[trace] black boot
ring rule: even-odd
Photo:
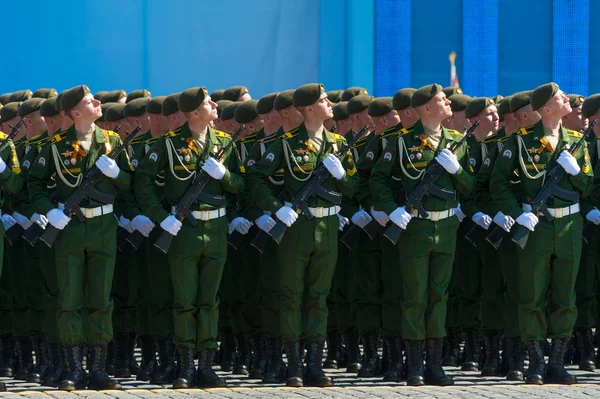
[[[106,344],[91,347],[93,354],[93,361],[91,365],[89,377],[89,389],[96,390],[109,390],[120,389],[121,387],[117,380],[110,378],[105,369],[106,359],[108,349]]]
[[[362,366],[361,361],[361,355],[360,351],[359,342],[360,337],[357,330],[351,330],[343,333],[343,342],[346,350],[347,358],[347,366],[346,373],[357,373]]]
[[[18,368],[15,374],[15,379],[27,381],[28,378],[33,369],[32,343],[30,337],[27,336],[23,337],[16,337],[16,346],[18,358]]]
[[[141,336],[142,354],[142,358],[140,368],[140,372],[136,375],[136,379],[140,381],[149,381],[156,370],[157,361],[156,360],[156,355],[153,337],[148,335]]]
[[[500,376],[500,339],[502,334],[501,331],[495,330],[485,330],[483,335],[484,339],[484,347],[486,355],[486,359],[481,372],[482,376]]]
[[[343,360],[342,362],[343,353],[344,349],[342,343],[342,336],[339,330],[335,330],[327,333],[327,357],[323,365],[323,369],[337,369],[342,366]]]
[[[424,347],[424,341],[420,340],[405,340],[407,369],[407,386],[421,386],[425,384],[424,379],[423,353]]]
[[[105,369],[109,375],[114,375],[115,373],[115,347],[114,340],[111,340],[108,344],[108,349],[106,363]]]
[[[266,352],[266,340],[260,333],[252,337],[252,344],[253,360],[251,368],[249,374],[248,378],[253,379],[262,379],[263,375],[266,370],[267,357]]]
[[[575,330],[575,337],[577,342],[579,366],[580,370],[590,371],[594,371],[595,367],[595,350],[593,340],[592,330],[587,328],[579,328]]]
[[[506,339],[506,349],[503,354],[507,365],[507,372],[506,379],[510,381],[523,381],[524,377],[523,345],[520,337],[510,337]]]
[[[402,349],[403,343],[401,338],[397,336],[393,336],[385,339],[386,345],[389,349],[390,355],[390,362],[387,370],[384,375],[383,381],[388,382],[399,382],[405,378],[406,367],[403,361],[402,353]]]
[[[267,366],[267,370],[264,374],[262,379],[263,383],[279,383],[285,381],[286,367],[282,357],[282,346],[280,338],[271,338],[267,340],[267,353],[268,359]]]
[[[460,335],[461,331],[459,327],[450,327],[447,332],[446,341],[446,350],[444,356],[442,360],[442,366],[458,367],[460,359]]]
[[[193,388],[196,384],[197,374],[196,369],[194,363],[194,356],[195,352],[194,348],[187,347],[183,346],[178,346],[177,350],[179,354],[179,363],[180,371],[177,379],[174,381],[173,386],[174,389],[182,389]]]
[[[65,359],[68,369],[65,379],[60,382],[58,389],[68,391],[83,389],[86,387],[88,378],[87,373],[83,370],[82,361],[83,355],[81,345],[76,344],[74,345],[63,345],[63,348]]]
[[[120,334],[115,334],[113,338],[115,350],[114,353],[115,365],[115,369],[114,376],[117,378],[131,378],[131,372],[129,360],[130,342],[130,335],[127,333],[118,333]]]
[[[294,387],[303,387],[303,366],[301,354],[301,346],[299,340],[292,340],[285,343],[285,350],[288,362],[288,373],[286,383],[287,386]]]
[[[461,371],[479,371],[481,352],[480,333],[480,329],[477,327],[467,329],[466,333],[465,344],[465,359],[462,365]]]
[[[66,366],[63,348],[61,344],[55,343],[49,343],[48,346],[49,359],[49,363],[48,372],[44,378],[41,383],[44,386],[57,387],[64,377],[67,371]]]
[[[378,349],[377,347],[379,339],[378,335],[374,334],[363,337],[363,346],[365,357],[361,367],[358,373],[358,377],[366,378],[370,377],[374,377],[380,375],[381,369],[380,358],[378,354]]]
[[[529,367],[526,380],[526,384],[534,384],[541,385],[544,383],[545,367],[543,350],[542,341],[527,341],[526,345],[528,350],[529,358]]]
[[[129,338],[127,342],[128,346],[127,348],[128,352],[127,351],[128,358],[129,368],[132,374],[137,376],[141,371],[141,367],[137,362],[135,358],[135,350],[137,342],[137,338],[138,338],[136,333],[130,333]]]
[[[0,382],[0,392],[6,392],[7,390],[6,385],[2,382]]]
[[[216,349],[205,349],[200,351],[199,355],[197,375],[197,386],[201,388],[218,388],[227,386],[226,380],[218,376],[213,369],[213,361],[216,353]]]
[[[161,385],[172,383],[175,377],[175,362],[174,358],[175,354],[175,349],[170,337],[156,337],[155,342],[157,349],[159,361],[154,374],[152,375],[151,382],[152,384]]]
[[[426,353],[426,364],[424,376],[425,378],[425,383],[429,385],[445,386],[454,385],[454,381],[450,376],[446,375],[441,365],[443,345],[443,338],[426,339],[427,348]]]
[[[15,340],[12,334],[5,334],[1,337],[0,341],[2,345],[2,350],[0,353],[1,358],[2,356],[0,367],[0,377],[13,377],[16,369],[16,351]]]
[[[571,385],[577,383],[577,378],[567,372],[564,366],[564,355],[567,348],[568,339],[564,338],[556,338],[552,340],[551,352],[546,371],[546,376],[547,382],[552,383]]]
[[[28,377],[27,382],[40,384],[42,380],[48,372],[48,349],[45,340],[42,336],[36,336],[32,338],[33,348],[35,355],[35,365],[32,371]]]
[[[252,353],[250,339],[249,335],[243,332],[236,334],[236,336],[238,347],[238,354],[235,365],[232,374],[248,375],[251,366],[252,360]]]
[[[390,349],[386,340],[383,340],[382,344],[382,348],[381,369],[381,373],[384,374],[388,371],[390,364]]]
[[[237,346],[234,334],[231,327],[224,327],[220,332],[221,339],[220,348],[220,365],[221,371],[231,372],[235,364],[236,355],[237,351]]]
[[[306,371],[305,382],[307,386],[325,387],[329,387],[333,386],[333,380],[324,373],[322,366],[322,361],[324,345],[324,342],[314,341],[310,341],[306,343],[307,350],[306,359]]]

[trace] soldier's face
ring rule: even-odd
[[[94,121],[102,116],[101,104],[99,100],[94,99],[92,95],[88,94],[79,103],[76,108],[79,114],[79,118],[83,121]]]
[[[453,126],[449,128],[462,132],[470,125],[470,124],[468,120],[465,116],[465,114],[464,110],[462,111],[455,111],[449,119],[451,122],[451,126]]]
[[[569,114],[572,110],[569,99],[562,90],[558,90],[556,94],[551,98],[543,108],[548,108],[550,114],[556,117],[562,117]]]
[[[310,106],[312,110],[312,115],[314,120],[319,120],[324,121],[333,117],[333,110],[331,104],[325,93],[316,103]]]
[[[487,107],[480,113],[478,117],[473,119],[479,119],[480,123],[478,130],[484,132],[482,131],[488,132],[490,131],[495,132],[500,128],[499,123],[499,118],[496,106],[491,105]]]
[[[588,123],[588,119],[582,116],[582,110],[581,106],[572,108],[571,112],[563,117],[563,124],[566,128],[578,131],[583,129],[583,130],[587,129]]]
[[[451,102],[448,98],[447,100],[445,93],[440,92],[426,105],[429,109],[429,114],[431,118],[437,118],[440,122],[449,117],[452,116],[452,111],[450,106]]]
[[[237,101],[247,101],[252,99],[249,93],[247,93],[249,92],[245,93],[237,99],[239,100]]]
[[[210,96],[205,99],[205,100],[197,110],[198,114],[198,118],[204,121],[209,122],[218,119],[217,104],[211,100]]]

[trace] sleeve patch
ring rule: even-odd
[[[39,163],[40,165],[45,166],[46,164],[46,159],[44,157],[40,157],[38,161],[38,165]]]
[[[158,159],[158,154],[156,152],[152,152],[149,156],[149,160],[152,162],[156,162]]]
[[[274,161],[274,154],[272,153],[268,153],[265,158],[267,161],[272,162]]]
[[[391,161],[392,157],[392,154],[390,152],[386,152],[384,155],[384,160],[389,161]]]
[[[366,158],[370,160],[373,160],[374,158],[374,153],[372,151],[368,151],[366,155]]]
[[[512,152],[508,149],[503,152],[503,156],[510,159],[511,157],[512,159]]]

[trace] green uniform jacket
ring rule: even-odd
[[[22,175],[21,168],[15,145],[10,141],[9,145],[0,153],[0,157],[4,160],[6,167],[4,171],[0,175],[0,188],[2,191],[0,194],[0,206],[5,212],[12,213],[14,210],[10,201],[5,199],[8,195],[12,195],[18,193],[24,185],[25,180]],[[0,140],[5,140],[8,135],[0,131]]]
[[[168,208],[175,206],[193,181],[195,171],[199,171],[211,153],[215,154],[231,141],[231,135],[208,127],[208,137],[203,151],[198,153],[193,140],[189,125],[185,122],[179,133],[171,132],[157,140],[143,159],[138,165],[135,175],[135,195],[142,208],[143,214],[159,223],[170,215],[159,199],[156,190],[156,179],[159,172],[164,171],[165,197]],[[211,179],[202,192],[214,195],[228,195],[228,200],[236,201],[225,192],[235,194],[244,191],[244,180],[240,173],[240,166],[232,148],[224,154],[222,161],[227,170],[222,180]],[[191,211],[216,209],[212,205],[198,202]]]
[[[283,172],[285,188],[292,198],[308,181],[313,171],[322,161],[326,156],[340,149],[345,143],[343,136],[328,132],[325,128],[323,132],[324,138],[322,148],[318,153],[309,147],[309,137],[304,124],[301,124],[294,133],[288,132],[280,138],[276,139],[266,151],[265,155],[250,169],[248,177],[254,200],[262,210],[269,211],[274,214],[284,205],[271,189],[269,178],[277,173]],[[340,192],[346,196],[353,196],[358,189],[359,180],[352,157],[349,152],[343,156],[342,164],[346,170],[345,176],[339,181],[333,178],[326,179],[321,186],[327,190]],[[309,200],[308,207],[331,207],[335,204],[316,196]]]
[[[582,137],[579,132],[561,128],[561,137],[556,148],[553,152],[548,151],[540,141],[544,136],[542,121],[522,129],[510,137],[497,159],[491,175],[490,186],[493,198],[500,206],[502,212],[516,219],[524,212],[516,199],[511,182],[514,178],[514,171],[518,170],[521,182],[521,187],[527,197],[527,203],[532,200],[544,184],[544,176],[539,174],[547,170],[551,170],[556,164],[556,160],[562,151],[567,149]],[[566,174],[559,183],[559,187],[572,191],[576,191],[583,197],[589,195],[593,187],[593,173],[589,157],[587,145],[575,155],[581,168],[581,172],[575,176]],[[574,204],[556,197],[551,197],[546,204],[549,208],[562,208]]]
[[[388,214],[392,213],[398,206],[394,198],[394,181],[401,181],[404,191],[408,196],[420,182],[422,178],[417,176],[426,170],[430,162],[439,154],[441,150],[462,139],[462,133],[442,127],[442,138],[436,150],[427,145],[428,141],[421,122],[418,121],[399,135],[391,137],[383,153],[373,168],[370,181],[370,186],[374,196],[376,204],[375,209],[382,210]],[[452,175],[444,171],[441,176],[437,179],[436,184],[443,188],[458,191],[458,196],[462,198],[470,195],[474,187],[475,179],[469,166],[468,148],[464,145],[458,149],[456,154],[460,167],[456,174]],[[457,207],[458,201],[450,201],[430,195],[425,197],[423,206],[428,211],[441,211]]]
[[[359,139],[355,144],[352,153],[353,159],[357,166],[357,172],[360,160],[371,142],[377,141],[375,133],[370,133],[370,134]],[[351,198],[343,196],[340,214],[350,219],[359,209],[361,204],[360,197],[356,196]],[[344,136],[347,141],[353,140],[354,135],[358,133],[351,130]],[[360,192],[360,173],[359,176],[359,189],[357,193],[358,195]],[[369,213],[370,208],[365,210]]]

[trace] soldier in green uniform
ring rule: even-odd
[[[186,89],[180,96],[178,106],[187,118],[179,133],[163,137],[156,142],[136,169],[135,194],[144,214],[156,222],[164,230],[175,237],[168,253],[169,263],[174,292],[173,318],[174,322],[174,341],[178,348],[180,373],[174,384],[174,388],[187,388],[195,386],[222,387],[227,383],[213,371],[212,365],[217,345],[218,304],[217,293],[226,259],[227,250],[226,237],[228,230],[225,203],[219,208],[198,201],[191,210],[198,223],[194,227],[187,220],[180,221],[166,210],[156,194],[155,184],[156,174],[165,169],[165,192],[168,205],[174,207],[193,181],[193,177],[200,169],[212,177],[203,192],[209,195],[220,196],[239,193],[245,188],[243,178],[239,173],[238,161],[233,151],[228,151],[221,162],[209,156],[227,145],[231,139],[228,134],[213,130],[208,124],[217,117],[216,104],[211,101],[205,87]],[[194,356],[197,351],[199,359],[197,371],[194,364]]]
[[[56,268],[60,295],[59,326],[61,341],[65,348],[69,372],[58,388],[65,390],[74,390],[87,385],[87,377],[82,367],[81,345],[86,342],[93,352],[93,359],[90,369],[89,386],[96,389],[108,389],[121,387],[116,381],[109,378],[105,370],[107,346],[112,337],[112,311],[113,305],[110,295],[115,262],[117,221],[112,213],[113,204],[100,203],[92,199],[81,204],[86,219],[82,221],[68,217],[60,207],[51,202],[48,187],[55,172],[61,202],[69,197],[81,181],[86,170],[96,165],[105,177],[96,185],[96,189],[112,195],[129,189],[131,184],[131,167],[125,152],[115,162],[105,154],[122,143],[116,134],[101,130],[93,123],[101,114],[100,102],[94,99],[87,87],[82,85],[63,92],[60,108],[75,123],[65,135],[46,145],[29,172],[28,185],[32,206],[36,212],[47,217],[49,223],[61,231],[55,243]],[[83,313],[85,307],[89,313],[85,318]]]
[[[583,111],[582,105],[586,98],[578,94],[569,94],[568,96],[572,110],[569,114],[565,115],[562,119],[563,126],[567,129],[578,131],[587,130],[589,119],[583,115],[582,109]]]
[[[217,104],[218,117],[214,122],[215,127],[217,130],[226,131],[227,129],[226,125],[224,123],[221,118],[221,115],[224,108],[228,105],[232,103],[232,101],[226,100],[218,100],[220,101],[215,101]]]
[[[345,153],[343,163],[333,155],[345,141],[342,136],[330,133],[324,129],[323,122],[334,115],[322,84],[307,84],[297,89],[292,97],[295,105],[306,121],[293,133],[289,133],[274,142],[250,171],[249,177],[254,199],[261,209],[270,212],[289,227],[277,250],[280,268],[281,310],[281,332],[288,358],[288,386],[303,386],[304,375],[301,357],[300,336],[304,336],[307,347],[306,384],[321,386],[331,386],[333,382],[322,370],[322,357],[326,333],[327,315],[326,298],[329,292],[337,255],[339,219],[337,215],[339,207],[319,197],[312,199],[308,205],[315,218],[308,220],[276,197],[270,187],[269,178],[282,168],[284,172],[284,184],[291,197],[302,188],[316,167],[322,162],[334,178],[324,181],[324,188],[341,192],[345,195],[352,196],[358,187],[355,165]]]
[[[169,130],[173,131],[179,128],[186,123],[186,119],[184,114],[179,108],[178,104],[179,98],[181,93],[175,93],[166,97],[163,102],[162,109],[162,115],[167,117]]]
[[[439,385],[453,385],[452,377],[446,376],[441,366],[443,338],[445,334],[445,324],[447,289],[450,279],[456,244],[456,232],[459,222],[453,215],[458,202],[430,196],[424,201],[424,207],[428,212],[427,218],[421,217],[416,211],[397,204],[391,186],[392,180],[401,180],[406,196],[410,194],[426,171],[427,166],[434,158],[445,170],[435,184],[450,190],[457,190],[461,198],[471,193],[475,180],[469,171],[467,148],[461,147],[455,155],[445,147],[462,138],[459,132],[442,127],[441,122],[451,115],[450,102],[437,84],[421,87],[411,97],[411,105],[419,114],[422,120],[388,142],[384,152],[375,165],[371,174],[370,185],[376,199],[375,209],[381,209],[389,215],[389,219],[404,231],[398,247],[403,295],[402,304],[402,335],[407,347],[408,385],[421,385],[425,383]],[[426,369],[424,373],[422,356],[425,340],[427,345]]]
[[[327,94],[329,99],[332,104],[336,104],[342,101],[341,99],[343,92],[343,90],[334,90],[327,92]],[[334,122],[333,118],[328,120],[324,123],[325,128],[329,131],[333,131],[337,129],[333,127],[336,125],[335,120]]]
[[[586,146],[572,156],[568,150],[582,136],[578,132],[565,130],[561,124],[561,118],[572,111],[568,99],[555,83],[548,83],[535,89],[531,95],[531,110],[540,113],[541,121],[532,126],[523,128],[507,142],[493,169],[490,185],[493,197],[500,206],[503,213],[510,216],[520,225],[530,230],[528,242],[524,249],[518,248],[520,295],[518,312],[522,340],[526,342],[529,354],[529,372],[527,378],[527,383],[542,384],[545,379],[556,383],[571,384],[577,381],[564,368],[564,356],[577,315],[575,304],[575,282],[579,265],[582,241],[582,222],[579,203],[552,196],[546,204],[554,219],[550,221],[533,213],[526,202],[521,207],[512,191],[511,180],[514,170],[518,169],[522,188],[528,198],[534,198],[543,185],[546,172],[555,166],[563,168],[566,172],[560,183],[561,188],[586,196],[593,189],[593,174]],[[552,340],[552,350],[546,370],[541,343],[548,334]],[[549,301],[549,315],[547,321],[544,306],[547,297]]]

